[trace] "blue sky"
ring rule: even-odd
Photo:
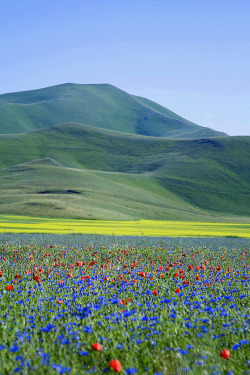
[[[82,83],[110,83],[132,94],[146,97],[153,100],[195,123],[223,131],[230,135],[250,135],[250,4],[250,0],[21,0],[10,0],[0,2],[0,93],[12,92],[39,88],[67,82]]]

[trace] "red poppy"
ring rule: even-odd
[[[13,285],[8,285],[4,288],[8,291],[13,290],[14,289]]]
[[[109,363],[110,368],[116,372],[121,372],[122,370],[122,366],[120,361],[115,359],[116,360],[111,360]]]
[[[224,349],[226,350],[221,351],[220,356],[225,359],[231,358],[230,357],[230,351],[228,349]]]
[[[102,349],[101,345],[98,343],[93,343],[92,345],[92,349],[97,351],[101,351]]]
[[[33,274],[33,280],[38,282],[38,284],[41,284],[41,280],[40,279],[39,274],[37,274],[36,270]]]
[[[119,303],[123,305],[127,305],[127,302],[132,302],[132,299],[130,298],[125,298],[127,299],[120,300]]]
[[[180,288],[178,288],[174,291],[178,294],[181,292]]]
[[[152,291],[152,295],[153,293],[156,297],[158,295],[158,291]]]

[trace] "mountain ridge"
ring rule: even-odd
[[[160,105],[148,99],[129,94],[110,84],[88,84],[84,85],[80,84],[67,83],[40,89],[4,94],[0,95],[0,133],[4,134],[19,133],[61,123],[70,122],[87,124],[92,126],[136,134],[161,137],[180,138],[186,138],[190,139],[208,136],[223,136],[226,134],[209,128],[200,126],[189,121]]]

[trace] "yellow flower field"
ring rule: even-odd
[[[44,233],[67,234],[96,234],[122,236],[123,235],[135,236],[178,237],[221,237],[225,236],[234,237],[241,237],[250,238],[250,224],[220,223],[169,221],[143,220],[135,221],[116,221],[94,220],[80,220],[40,218],[21,216],[16,216],[0,215],[0,233]]]

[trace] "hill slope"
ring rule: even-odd
[[[208,128],[199,126],[183,118],[163,107],[149,100],[131,95],[111,85],[106,84],[94,85],[64,84],[41,89],[0,95],[0,134],[7,134],[20,133],[62,123],[71,122],[86,124],[97,127],[128,133],[152,136],[174,138],[188,138],[186,139],[220,136],[225,134]]]
[[[250,217],[250,176],[249,172],[250,158],[250,137],[223,137],[188,140],[178,140],[127,134],[80,124],[69,124],[57,125],[26,133],[0,136],[0,148],[1,152],[0,163],[0,213],[25,214],[47,216],[116,219],[139,219],[218,220],[227,215],[227,220],[238,220],[236,215]]]

